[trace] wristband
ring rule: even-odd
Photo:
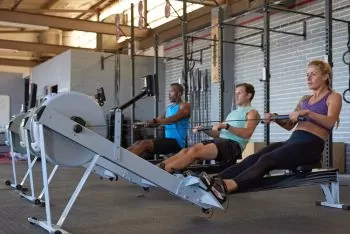
[[[225,129],[227,130],[231,127],[230,124],[226,123],[226,125]]]

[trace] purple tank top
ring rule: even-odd
[[[311,97],[311,96],[307,98],[303,101],[301,105],[301,109],[308,110],[323,115],[327,115],[328,113],[327,99],[332,92],[328,92],[325,96],[315,103],[313,104],[309,104],[309,100]],[[312,119],[308,118],[307,118],[306,122],[307,121],[311,122],[329,131],[331,131],[331,129],[329,129],[326,127],[321,125]]]

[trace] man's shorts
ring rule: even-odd
[[[158,154],[166,154],[177,153],[182,149],[179,145],[175,139],[169,138],[157,138],[159,139],[154,139],[153,142],[154,147],[153,148],[153,153]]]
[[[218,152],[218,154],[216,160],[217,161],[221,162],[219,163],[230,164],[235,164],[237,159],[241,158],[241,153],[242,155],[241,149],[238,143],[234,141],[226,139],[218,138],[219,139],[208,140],[202,141],[202,144],[206,145],[212,143],[216,145]]]

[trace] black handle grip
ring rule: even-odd
[[[137,123],[133,123],[133,128],[142,128],[146,127],[146,123],[144,122],[135,122]]]
[[[198,132],[207,131],[212,130],[212,127],[208,126],[207,127],[203,127],[199,129],[198,128]]]
[[[271,117],[271,120],[285,120],[289,119],[289,115],[278,115]],[[306,119],[306,117],[304,116],[298,116],[297,120],[300,121],[305,121]]]

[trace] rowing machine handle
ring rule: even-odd
[[[208,127],[203,127],[197,130],[199,132],[207,131],[212,130],[212,127],[210,126],[206,126]]]
[[[212,126],[206,126],[208,127],[203,127],[197,130],[199,132],[208,131],[212,130]],[[225,128],[218,128],[218,131],[220,131]]]
[[[134,129],[145,128],[146,127],[146,123],[144,122],[135,122],[137,123],[133,123],[133,125],[132,125]]]
[[[289,115],[278,115],[271,117],[271,120],[284,120],[289,119]],[[306,117],[304,116],[298,116],[298,119],[296,120],[301,121],[306,121]]]

